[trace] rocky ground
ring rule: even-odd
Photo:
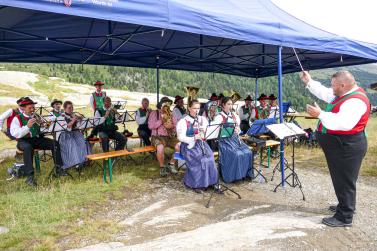
[[[81,240],[81,248],[75,250],[241,250],[377,250],[376,220],[377,204],[375,197],[377,190],[374,178],[361,178],[358,185],[358,194],[357,211],[352,228],[329,228],[320,223],[322,218],[332,214],[326,209],[336,201],[328,174],[321,170],[298,170],[306,198],[306,202],[302,200],[302,196],[298,188],[278,188],[276,193],[272,191],[278,181],[278,177],[272,182],[265,184],[253,182],[242,182],[230,186],[241,194],[242,200],[227,191],[224,195],[215,195],[209,209],[204,206],[209,198],[209,192],[200,195],[183,188],[180,177],[172,177],[165,179],[151,179],[147,193],[140,193],[132,190],[128,191],[129,197],[123,201],[112,201],[104,213],[95,217],[110,219],[123,230],[107,242],[94,244],[89,240]],[[59,243],[63,248],[70,241],[68,236]],[[270,171],[266,176],[271,177]]]

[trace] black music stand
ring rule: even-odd
[[[306,134],[307,133],[293,123],[283,123],[267,126],[273,134],[281,140],[292,139],[292,166],[289,165],[288,161],[284,160],[285,167],[283,171],[289,170],[291,173],[287,176],[275,187],[273,191],[276,192],[278,187],[281,186],[283,187],[283,183],[287,183],[290,187],[294,188],[298,187],[302,194],[304,202],[305,200],[305,196],[302,189],[302,184],[295,170],[295,140],[300,138],[298,137]],[[273,180],[274,175],[276,171],[280,165],[280,161],[275,167],[273,171],[273,175],[271,181]],[[292,178],[291,183],[288,179]]]
[[[276,124],[277,122],[275,118],[271,118],[267,119],[263,119],[254,121],[254,122],[250,127],[246,134],[249,136],[253,137],[257,137],[261,135],[265,134],[269,132],[269,130],[267,126],[272,124]],[[260,157],[259,169],[256,169],[253,164],[252,168],[253,178],[252,176],[251,181],[255,180],[258,176],[259,176],[264,179],[265,183],[267,183],[267,179],[266,178],[262,173],[262,168],[261,170],[262,164],[262,153],[261,151],[259,159]],[[262,147],[256,147],[257,151],[262,149]],[[254,176],[254,171],[258,174]]]
[[[233,135],[233,131],[232,134],[227,128],[223,128],[224,124],[222,123],[220,124],[216,124],[208,125],[206,129],[206,133],[204,139],[202,140],[216,139],[220,140],[220,138],[232,137],[231,136]],[[216,188],[220,189],[221,193],[226,192],[224,191],[229,191],[238,196],[238,199],[242,199],[241,198],[240,194],[236,192],[232,189],[223,183],[220,184],[220,174],[219,170],[220,166],[220,161],[218,161],[218,165],[217,169],[218,173],[218,179],[216,185],[215,183],[215,187],[211,193],[210,197],[205,207],[209,208],[210,203]],[[223,136],[221,134],[224,129],[227,133],[227,135]],[[218,155],[218,159],[220,159],[220,150],[219,148]]]

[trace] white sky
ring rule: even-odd
[[[272,0],[275,4],[285,11],[298,18],[312,25],[327,31],[349,38],[358,40],[377,44],[377,0],[342,0]]]

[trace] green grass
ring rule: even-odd
[[[30,94],[30,91],[25,89],[14,87],[16,86],[12,86],[3,84],[0,83],[0,96],[7,97],[11,97],[18,98],[24,96],[26,96]]]
[[[59,99],[63,99],[64,97],[63,92],[63,88],[60,87],[61,80],[57,79],[56,80],[52,80],[47,77],[43,75],[39,75],[38,79],[39,80],[33,83],[29,83],[35,90],[42,93],[47,96],[49,100],[51,100],[55,98]]]
[[[102,171],[93,166],[85,169],[81,179],[73,172],[75,179],[65,178],[48,182],[47,175],[51,163],[42,163],[42,174],[37,178],[39,185],[37,189],[28,188],[22,179],[4,182],[0,183],[0,226],[5,226],[11,229],[9,233],[1,235],[0,249],[28,249],[45,250],[58,249],[56,245],[59,240],[67,236],[71,236],[68,246],[72,247],[83,238],[87,239],[104,240],[108,238],[119,230],[117,226],[111,222],[111,219],[96,219],[92,215],[105,213],[104,206],[109,199],[124,199],[127,195],[123,188],[132,187],[142,191],[144,182],[151,177],[158,176],[158,168],[155,162],[150,161],[145,166],[128,166],[126,169],[120,166],[115,166],[113,184],[106,184],[102,182]],[[6,177],[4,169],[12,164],[12,160],[8,160],[0,164],[1,170],[0,179],[4,181]],[[78,219],[84,221],[82,225],[77,224]]]

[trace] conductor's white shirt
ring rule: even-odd
[[[367,111],[367,105],[361,100],[357,98],[350,98],[341,105],[338,113],[336,113],[321,111],[319,118],[324,126],[328,129],[331,130],[348,131],[354,128],[361,118],[363,114]],[[336,97],[333,93],[332,88],[325,87],[321,83],[317,81],[311,80],[307,85],[307,89],[314,95],[327,103],[331,103]],[[360,87],[356,86],[351,90],[343,96],[355,91]]]

